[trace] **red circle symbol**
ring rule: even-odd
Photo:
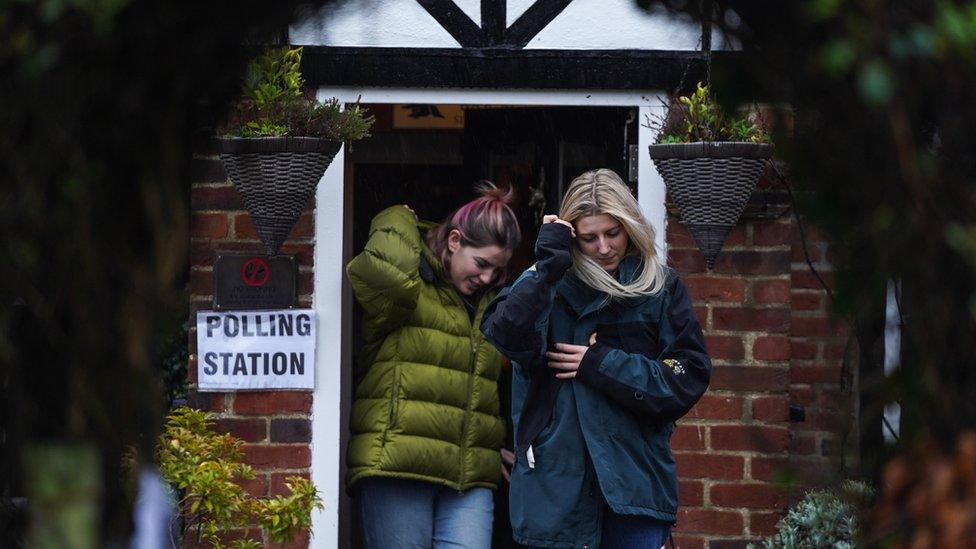
[[[270,277],[270,267],[267,261],[262,258],[255,257],[248,260],[243,263],[240,269],[240,275],[242,280],[247,286],[256,287],[262,286],[267,283]]]

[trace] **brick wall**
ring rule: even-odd
[[[309,477],[311,458],[311,392],[271,391],[225,393],[199,393],[195,391],[197,357],[195,328],[189,332],[190,357],[189,361],[190,405],[215,412],[219,418],[215,427],[218,432],[228,432],[245,441],[245,461],[256,469],[257,477],[244,485],[254,495],[263,496],[285,494],[284,478],[291,476]],[[235,189],[227,180],[219,161],[211,150],[195,157],[191,197],[192,220],[191,233],[190,318],[194,326],[196,311],[212,308],[214,253],[220,252],[263,253],[263,247]],[[311,307],[313,250],[313,198],[282,248],[281,253],[295,255],[299,266],[298,281],[299,307]],[[295,539],[294,547],[307,547],[307,536]],[[231,532],[227,539],[240,538],[245,532]],[[247,534],[257,540],[259,532],[254,528]]]
[[[824,472],[834,470],[832,434],[840,405],[839,379],[844,340],[829,320],[829,300],[804,261],[796,224],[788,211],[771,219],[745,219],[732,232],[712,271],[706,271],[702,257],[686,229],[673,216],[668,225],[669,263],[682,274],[705,332],[714,367],[711,388],[688,416],[680,421],[671,443],[677,460],[681,507],[674,539],[680,548],[743,548],[748,541],[770,535],[788,505],[803,495],[805,487],[828,479]],[[829,273],[824,240],[814,235],[808,246],[819,271]],[[806,418],[804,422],[790,422],[790,404],[804,407]]]

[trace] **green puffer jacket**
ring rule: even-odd
[[[382,210],[373,220],[365,250],[349,263],[346,270],[356,297],[365,310],[363,333],[365,343],[360,362],[370,368],[358,386],[351,414],[351,436],[347,458],[347,484],[351,487],[359,479],[372,476],[392,477],[433,482],[459,490],[480,486],[494,488],[500,479],[500,451],[506,430],[500,415],[497,385],[502,357],[483,337],[479,329],[483,313],[495,292],[481,296],[473,323],[455,288],[442,280],[440,263],[424,242],[416,216],[402,205]]]

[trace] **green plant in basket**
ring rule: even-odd
[[[741,142],[764,143],[769,141],[768,135],[746,116],[734,117],[726,116],[719,105],[711,98],[709,87],[699,82],[693,95],[679,97],[677,103],[672,104],[664,120],[658,144],[674,144],[700,142],[732,141]]]
[[[219,129],[222,135],[234,137],[272,137],[295,136],[325,138],[340,141],[357,140],[368,136],[374,117],[367,116],[357,103],[342,110],[336,98],[321,104],[303,94],[304,81],[300,71],[302,48],[282,47],[267,50],[250,63],[243,83],[242,98],[234,107],[226,123]]]
[[[298,531],[307,530],[311,524],[311,510],[323,508],[315,487],[307,478],[289,477],[285,482],[290,494],[266,498],[252,497],[242,487],[239,482],[255,478],[254,469],[241,462],[243,442],[228,434],[219,434],[212,431],[213,414],[181,406],[169,414],[157,451],[160,472],[178,495],[178,506],[182,519],[180,530],[182,541],[173,540],[173,546],[208,546],[214,548],[248,549],[262,547],[258,541],[243,539],[224,544],[220,535],[231,530],[257,526],[268,534],[268,538],[275,543],[289,543]]]

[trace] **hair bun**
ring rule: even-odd
[[[512,186],[500,187],[489,180],[481,180],[475,186],[476,193],[491,201],[497,201],[502,203],[507,206],[512,206],[515,201],[515,190]]]

